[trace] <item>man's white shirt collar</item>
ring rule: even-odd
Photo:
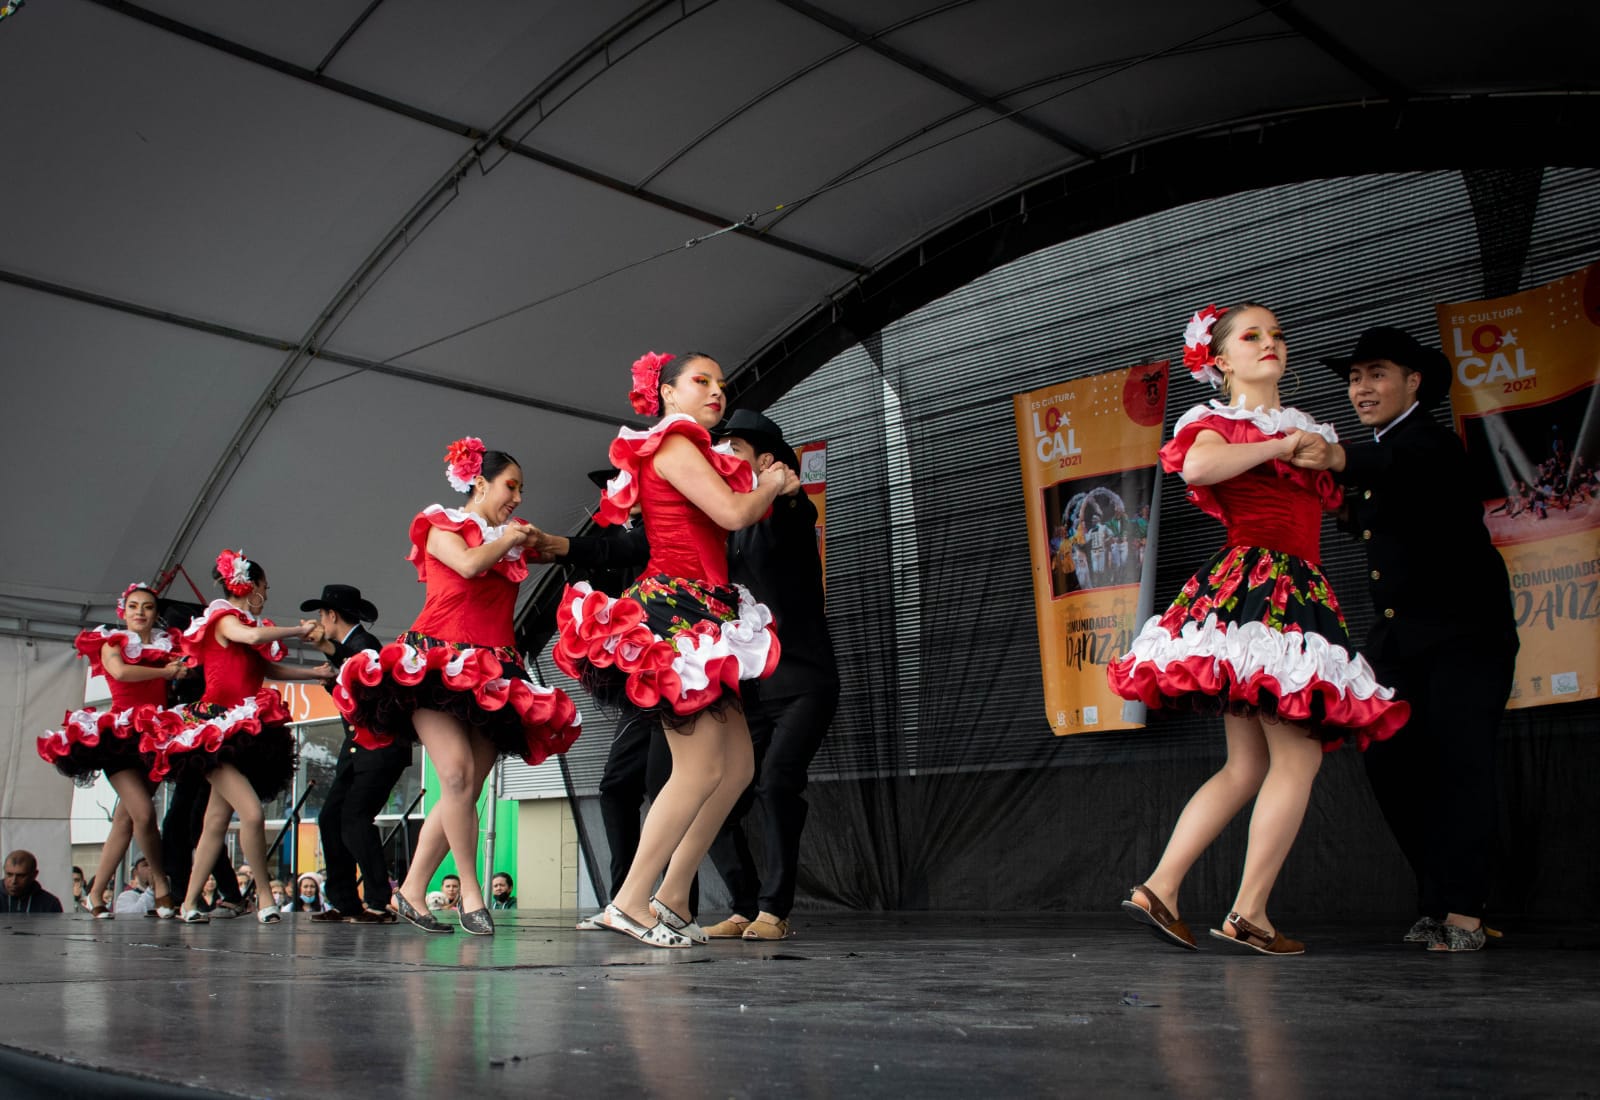
[[[1421,402],[1414,402],[1407,410],[1381,428],[1374,430],[1374,441],[1381,441],[1383,435],[1391,430],[1414,412],[1419,406]]]

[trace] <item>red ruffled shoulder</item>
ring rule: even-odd
[[[235,617],[248,626],[272,627],[276,625],[272,620],[265,618],[258,619],[225,600],[217,599],[207,606],[200,616],[195,617],[181,635],[179,641],[180,650],[191,666],[204,663],[204,648],[215,624],[222,619],[230,616]],[[288,653],[281,640],[251,647],[267,660],[279,663]]]
[[[1175,427],[1173,437],[1159,452],[1160,465],[1169,473],[1180,473],[1187,455],[1201,431],[1214,431],[1230,443],[1252,443],[1283,437],[1295,430],[1315,432],[1331,442],[1337,442],[1337,434],[1331,426],[1319,423],[1290,407],[1267,412],[1227,406],[1213,401],[1209,406],[1197,406],[1182,416]],[[1305,469],[1280,460],[1270,462],[1274,475],[1314,494],[1324,510],[1333,511],[1342,503],[1342,491],[1330,471]],[[1202,512],[1224,520],[1221,507],[1210,486],[1189,486],[1187,496]]]
[[[80,632],[74,640],[74,646],[79,655],[89,661],[92,673],[97,676],[106,675],[102,659],[103,647],[108,644],[116,646],[124,663],[163,667],[175,653],[176,648],[174,638],[164,630],[155,630],[149,643],[142,642],[136,633],[124,628],[102,626]]]
[[[682,435],[693,443],[734,492],[751,492],[755,486],[755,475],[749,465],[732,452],[726,444],[715,446],[708,431],[690,416],[680,413],[665,418],[646,431],[623,428],[610,446],[609,459],[619,471],[602,492],[595,520],[600,525],[622,525],[628,522],[632,507],[637,504],[643,468],[670,435]]]
[[[469,548],[479,547],[500,537],[505,526],[492,527],[475,513],[432,504],[414,517],[410,529],[411,548],[406,557],[417,570],[419,584],[426,581],[427,544],[429,533],[436,528],[453,532],[461,536]],[[515,547],[496,563],[491,569],[511,582],[520,584],[529,574],[522,547]]]

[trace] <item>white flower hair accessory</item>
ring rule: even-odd
[[[252,564],[242,550],[223,549],[216,559],[216,569],[222,579],[225,589],[234,596],[242,596],[248,594],[255,586],[249,575]]]
[[[447,481],[458,492],[465,493],[471,491],[474,481],[481,471],[486,448],[481,439],[474,437],[464,437],[449,445],[445,457]]]
[[[1212,304],[1195,313],[1186,326],[1184,336],[1185,348],[1184,363],[1195,380],[1219,388],[1223,379],[1221,372],[1214,367],[1215,355],[1211,347],[1211,335],[1213,327],[1222,313]]]

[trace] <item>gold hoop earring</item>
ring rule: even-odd
[[[1301,386],[1301,380],[1297,372],[1293,367],[1287,368],[1293,379],[1293,389],[1286,396],[1290,398],[1294,397],[1299,393]]]

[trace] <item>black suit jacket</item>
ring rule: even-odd
[[[346,735],[339,751],[339,762],[335,769],[350,767],[359,772],[381,769],[402,770],[410,765],[412,758],[412,746],[409,741],[397,739],[388,746],[380,749],[367,749],[357,744],[351,727],[344,722]],[[346,640],[333,640],[333,652],[327,660],[337,669],[349,658],[366,649],[379,650],[383,645],[374,634],[358,623]]]
[[[836,658],[826,620],[822,568],[816,534],[817,507],[803,490],[791,496],[777,497],[767,518],[731,534],[728,543],[730,579],[748,587],[754,596],[771,609],[781,646],[779,665],[771,676],[760,682],[759,695],[766,700],[839,689]]]
[[[574,536],[569,538],[569,549],[563,560],[584,570],[593,586],[614,598],[631,585],[648,563],[650,548],[643,522],[637,518],[631,526],[606,528],[604,534],[589,536]]]
[[[760,696],[774,699],[818,691],[837,690],[838,678],[835,654],[826,622],[821,562],[815,534],[817,511],[806,493],[777,498],[768,517],[728,537],[730,579],[749,588],[753,596],[772,610],[781,647],[780,662],[773,675],[760,683]],[[609,535],[571,538],[565,561],[592,570],[624,570],[632,580],[646,567],[651,552],[643,523],[635,523],[633,527]]]
[[[1346,468],[1336,475],[1346,487],[1347,527],[1365,546],[1368,562],[1368,584],[1377,617],[1363,649],[1374,663],[1395,663],[1418,657],[1446,642],[1467,639],[1485,651],[1514,655],[1518,646],[1508,573],[1483,521],[1483,507],[1467,480],[1466,454],[1460,439],[1418,407],[1376,441],[1344,445]]]

